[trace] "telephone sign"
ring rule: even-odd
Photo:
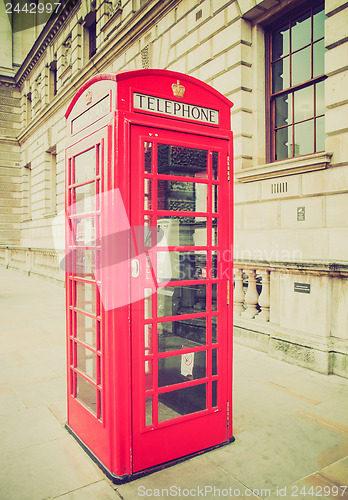
[[[192,77],[172,71],[144,69],[113,74],[97,74],[79,89],[66,112],[68,135],[66,153],[66,252],[68,411],[67,428],[111,479],[116,482],[126,481],[187,456],[228,443],[233,439],[231,409],[232,403],[232,305],[230,280],[233,276],[231,254],[233,229],[232,188],[227,166],[232,164],[232,134],[230,130],[230,101],[208,85]]]

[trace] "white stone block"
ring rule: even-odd
[[[347,104],[341,105],[327,110],[325,116],[325,132],[328,134],[335,133],[339,131],[347,131],[348,127],[348,102]]]
[[[348,7],[336,14],[326,19],[325,24],[325,43],[326,47],[330,47],[331,45],[336,44],[343,40],[347,38],[348,12]]]
[[[281,229],[288,229],[301,230],[305,228],[319,228],[323,226],[324,220],[324,212],[323,205],[324,199],[321,195],[317,197],[305,198],[300,198],[292,200],[282,200],[280,205],[281,219]],[[305,213],[305,220],[297,220],[297,209],[300,207],[304,207]]]
[[[348,84],[348,70],[339,73],[331,76],[325,81],[325,102],[326,106],[330,108],[338,103],[342,103],[347,102],[348,98],[347,92]]]

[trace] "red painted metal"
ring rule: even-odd
[[[233,215],[232,192],[232,134],[230,130],[230,101],[206,84],[184,74],[162,70],[141,70],[94,76],[78,90],[66,113],[68,132],[66,155],[66,246],[68,413],[67,427],[113,480],[123,480],[158,466],[227,442],[232,439],[232,294],[233,284],[232,251]],[[139,228],[144,227],[144,218],[151,218],[150,227],[157,229],[157,220],[167,220],[171,215],[184,224],[197,223],[195,241],[168,242],[167,252],[196,252],[193,258],[206,258],[206,265],[200,268],[201,276],[163,282],[156,268],[160,250],[150,229],[153,246],[147,249],[139,236]],[[161,153],[168,147],[169,154],[204,151],[207,175],[199,172],[163,173],[158,168]],[[192,342],[163,350],[157,332],[171,321],[182,321],[183,329],[191,321],[207,334],[204,342]],[[162,108],[141,110],[134,106],[134,92],[150,97],[149,103],[170,101],[168,108],[188,106],[213,110],[219,114],[219,122],[209,123],[185,116],[177,117],[164,113]],[[163,185],[207,193],[205,204],[179,210],[163,205],[164,195],[158,196],[158,187]],[[163,292],[190,298],[200,295],[199,310],[197,300],[189,311],[182,309],[166,316],[159,314]],[[195,363],[196,375],[182,375],[173,382],[165,379],[174,361]],[[151,317],[144,317],[144,288],[151,289]],[[183,97],[174,96],[172,87],[179,80],[186,90]],[[148,158],[148,142],[152,145],[151,172],[145,170],[145,150]],[[89,260],[94,269],[79,271],[75,263]],[[151,193],[147,194],[148,205],[144,206],[144,182],[151,183]],[[213,192],[218,189],[218,208],[213,207]],[[212,240],[215,220],[218,228],[218,242]],[[213,176],[213,161],[218,164],[218,177]],[[228,156],[231,164],[231,182],[227,170]],[[152,410],[146,410],[145,399],[152,402]],[[217,323],[217,338],[213,337],[213,326]],[[87,197],[91,193],[96,195],[96,202]],[[183,403],[182,394],[191,399]]]

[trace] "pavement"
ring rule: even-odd
[[[337,498],[348,499],[348,380],[333,375],[327,376],[274,359],[265,354],[240,345],[235,345],[234,358],[234,428],[235,442],[147,476],[123,485],[113,485],[92,461],[64,427],[66,417],[65,289],[50,280],[0,268],[0,500],[35,500],[50,499],[73,500],[97,500],[186,497],[217,498],[259,498],[280,499]]]

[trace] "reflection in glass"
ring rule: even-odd
[[[95,217],[85,217],[79,218],[74,219],[74,229],[75,243],[76,245],[95,246],[96,232],[95,221]]]
[[[163,144],[158,144],[157,160],[158,162],[158,173],[161,174],[171,175],[194,176],[198,174],[202,178],[207,178],[207,150]]]
[[[218,329],[218,325],[217,316],[212,316],[212,343],[216,343],[217,341]]]
[[[194,347],[201,346],[206,344],[206,318],[189,318],[191,319],[164,322],[158,323],[157,327],[158,335],[158,348],[159,352],[164,352],[183,349],[189,347]]]
[[[214,213],[218,213],[218,185],[213,185],[212,188],[212,210]]]
[[[212,245],[214,246],[218,245],[218,220],[217,218],[213,218],[212,221]]]
[[[216,284],[212,284],[212,310],[215,311],[217,310],[218,296],[218,285]]]
[[[281,127],[292,123],[292,94],[285,94],[276,98],[275,99],[275,121],[276,127]]]
[[[167,393],[159,394],[158,399],[160,404],[159,405],[158,414],[159,422],[163,422],[181,415],[185,415],[206,409],[206,384],[200,384],[194,386],[168,392]]]
[[[314,120],[309,120],[295,125],[294,137],[295,143],[295,156],[309,154],[314,152]]]
[[[157,254],[157,278],[159,281],[180,280],[205,279],[207,276],[207,251],[159,251]]]
[[[321,40],[313,44],[313,78],[319,76],[323,75],[325,72],[325,60],[324,56],[325,50],[325,46],[324,39]]]
[[[145,172],[150,173],[151,173],[152,167],[152,143],[150,142],[145,142],[144,145],[145,165]]]
[[[151,324],[148,324],[144,325],[144,339],[145,351],[145,355],[151,354],[152,352],[152,328],[153,328]]]
[[[309,11],[291,23],[291,51],[293,52],[311,43],[311,12]]]
[[[77,281],[76,284],[76,308],[80,309],[80,310],[94,314],[96,313],[96,292],[94,284]]]
[[[158,210],[171,210],[180,211],[203,212],[207,212],[207,184],[189,182],[185,182],[173,180],[158,180]]]
[[[188,286],[168,287],[162,287],[158,288],[157,303],[158,313],[158,317],[172,316],[177,315],[197,313],[206,311],[206,285],[186,285]]]
[[[84,249],[79,249],[73,251],[74,259],[72,269],[68,271],[73,273],[77,276],[89,279],[94,279],[95,275],[96,265],[96,251],[91,249]]]
[[[212,407],[216,407],[217,405],[217,393],[218,383],[217,381],[213,381],[212,384]]]
[[[92,180],[96,177],[96,158],[95,149],[94,147],[74,157],[75,172],[74,179],[74,183],[80,183]]]
[[[314,94],[313,96],[314,87],[310,86],[297,91],[294,94],[294,122],[305,120],[314,117]]]
[[[145,400],[145,426],[149,426],[153,425],[152,408],[152,397],[146,397]]]
[[[79,313],[75,313],[76,323],[76,337],[83,342],[95,348],[96,347],[97,327],[97,322],[96,320],[85,315]],[[99,327],[99,322],[98,325]]]
[[[77,368],[81,371],[85,373],[88,377],[95,381],[96,381],[96,354],[82,346],[77,343]]]
[[[292,55],[292,65],[291,76],[292,80],[291,85],[293,86],[300,83],[307,81],[311,78],[311,46],[301,50],[293,54]]]
[[[86,380],[80,375],[76,373],[76,396],[78,401],[79,401],[95,414],[96,414],[96,390],[94,386]]]
[[[272,83],[273,93],[278,92],[289,87],[290,85],[289,57],[288,56],[272,64]]]
[[[151,201],[151,180],[146,178],[144,180],[144,210],[151,210],[152,206]]]
[[[79,214],[91,212],[95,211],[96,207],[95,205],[96,201],[95,194],[95,181],[75,188],[75,200],[74,213]]]
[[[279,58],[288,54],[289,52],[289,26],[288,24],[278,29],[273,32],[272,41],[272,60],[275,60]]]
[[[206,351],[201,352],[186,353],[181,355],[172,356],[164,358],[158,360],[158,383],[159,387],[169,386],[187,381],[195,380],[206,377]]]
[[[326,109],[325,106],[325,89],[324,85],[325,85],[324,81],[319,83],[315,85],[316,99],[316,109],[315,114],[318,115],[324,114]]]
[[[165,218],[159,218],[157,222],[158,227],[163,231],[163,238],[158,243],[159,247],[186,245],[195,246],[207,246],[207,219],[203,217],[195,217],[165,216]]]
[[[152,289],[150,288],[145,288],[144,291],[144,319],[151,319],[152,317]]]
[[[291,137],[292,135],[292,131],[291,127],[285,127],[275,131],[275,159],[278,160],[284,159],[292,156],[292,141]]]
[[[313,41],[317,40],[320,38],[324,37],[324,28],[326,16],[325,13],[323,6],[322,5],[313,9]]]
[[[323,116],[321,117],[316,119],[316,151],[324,151],[325,149],[325,117]]]
[[[217,375],[218,370],[217,363],[217,349],[213,349],[212,352],[212,376]]]
[[[218,179],[218,161],[219,153],[215,151],[213,151],[212,156],[212,167],[213,179],[216,180]]]

